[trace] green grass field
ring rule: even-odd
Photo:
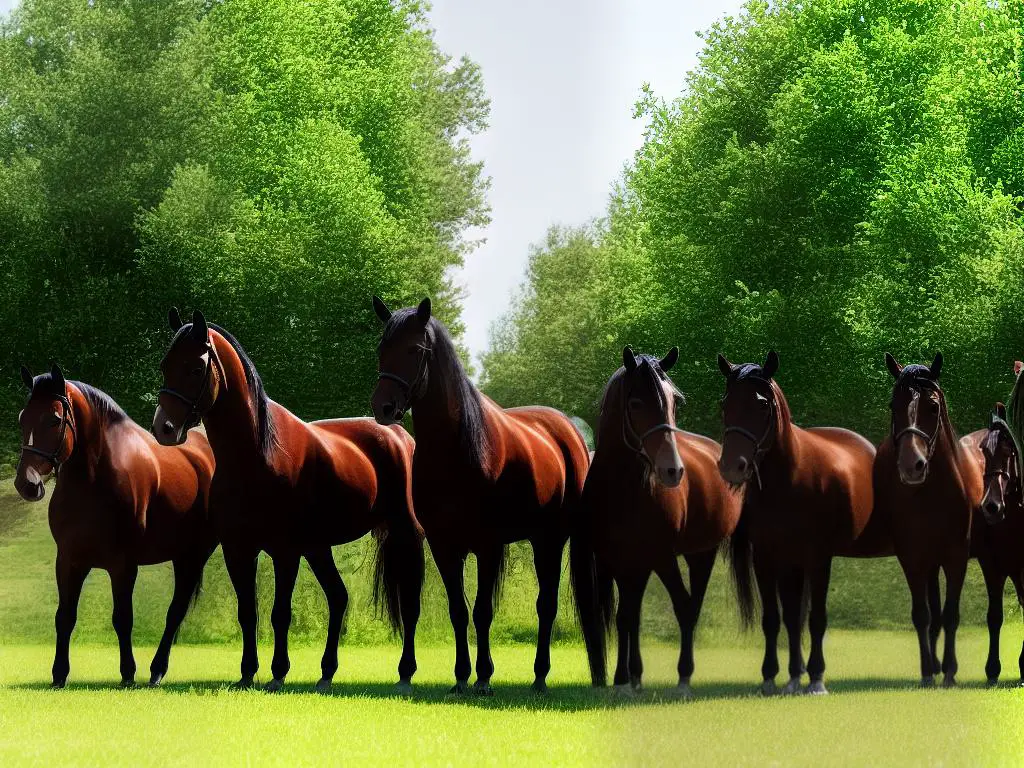
[[[527,690],[532,677],[532,650],[521,645],[496,648],[495,697],[452,700],[445,696],[453,657],[447,646],[421,649],[416,691],[410,700],[397,697],[391,691],[398,648],[344,648],[334,696],[322,696],[309,692],[320,668],[316,649],[296,651],[287,693],[235,692],[225,689],[237,672],[238,650],[221,646],[177,647],[166,686],[160,689],[117,690],[117,650],[107,646],[77,646],[72,649],[72,679],[66,691],[47,690],[50,649],[39,645],[0,648],[0,765],[248,765],[252,764],[489,765],[704,765],[1019,765],[1024,747],[1024,688],[983,689],[978,664],[967,664],[960,690],[916,690],[916,650],[909,633],[838,631],[828,637],[831,696],[764,699],[753,695],[761,655],[754,646],[699,648],[696,699],[686,703],[671,699],[676,649],[660,643],[645,647],[646,690],[634,699],[588,690],[583,651],[574,644],[555,648],[550,695],[540,699]],[[973,629],[963,634],[962,658],[977,659],[983,654],[984,634]],[[1013,632],[1004,647],[1004,659],[1015,659],[1020,632]],[[139,649],[140,667],[147,663],[151,648]]]

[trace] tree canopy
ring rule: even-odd
[[[168,344],[167,307],[198,308],[235,334],[254,357],[272,395],[306,418],[365,413],[373,382],[378,329],[368,298],[374,292],[399,305],[430,293],[442,318],[459,330],[458,293],[449,276],[468,248],[464,231],[487,220],[486,181],[469,152],[466,136],[485,128],[489,107],[476,64],[448,57],[436,46],[421,4],[410,0],[318,0],[301,4],[282,0],[171,0],[155,3],[67,0],[27,0],[0,24],[0,270],[0,320],[8,337],[3,349],[5,430],[23,399],[15,372],[22,361],[38,368],[55,359],[73,376],[109,390],[134,416],[149,415],[160,359]]]
[[[928,361],[940,349],[947,360],[944,376],[955,420],[964,430],[978,428],[995,400],[1010,391],[1013,358],[1022,356],[1024,259],[1024,103],[1021,98],[1023,9],[1020,0],[969,0],[954,3],[923,0],[782,0],[748,3],[741,14],[717,23],[703,37],[706,46],[680,97],[667,104],[646,90],[636,112],[647,121],[646,136],[601,222],[577,229],[557,229],[532,253],[525,283],[510,313],[496,325],[484,368],[485,388],[505,403],[548,402],[592,419],[604,383],[618,365],[623,344],[660,354],[676,343],[682,351],[672,377],[691,398],[680,419],[691,428],[716,434],[722,382],[714,359],[720,350],[733,361],[762,361],[768,348],[778,349],[782,362],[778,377],[799,423],[848,425],[876,439],[888,428],[889,378],[882,359],[887,350],[903,361]]]

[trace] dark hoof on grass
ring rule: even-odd
[[[935,688],[935,680],[933,676],[927,676],[921,678],[920,685],[921,688]]]
[[[244,677],[239,680],[230,686],[230,690],[251,690],[254,686],[254,678],[250,677]]]
[[[993,688],[997,687],[999,682],[997,678],[989,678],[986,682],[986,687]]]
[[[489,697],[494,697],[494,691],[489,682],[481,682],[479,681],[474,684],[473,693],[478,696]]]
[[[828,695],[828,691],[821,679],[816,681],[811,681],[803,692],[807,695]]]
[[[688,701],[694,698],[694,692],[688,681],[680,681],[678,685],[673,689],[671,689],[666,693],[669,697],[677,700]]]
[[[943,688],[948,689],[958,687],[954,675],[948,675],[944,677],[942,685]]]
[[[148,684],[150,688],[156,688],[160,686],[164,677],[164,674],[153,674]]]
[[[328,694],[332,691],[333,682],[331,678],[322,678],[315,684],[315,692],[322,694]]]
[[[397,694],[404,697],[411,697],[413,694],[413,686],[411,680],[407,679],[403,679],[396,683],[395,689]]]
[[[764,680],[761,685],[759,691],[762,697],[772,697],[779,694],[779,690],[773,678],[768,680]]]
[[[782,695],[794,695],[801,692],[801,682],[799,677],[792,677],[781,691]]]
[[[126,678],[121,680],[120,684],[120,688],[125,689],[135,689],[136,685],[134,678]]]
[[[635,698],[637,694],[637,690],[629,683],[622,683],[620,684],[615,684],[612,689],[615,696],[622,698]]]
[[[531,685],[531,689],[535,695],[546,696],[548,693],[548,688],[545,681],[541,680],[535,680],[535,682]]]
[[[50,687],[53,690],[60,690],[65,688],[67,682],[65,678],[65,680],[53,680]],[[1024,683],[1021,684],[1024,685]]]
[[[284,680],[280,678],[274,678],[264,686],[264,691],[270,693],[276,693],[281,691],[284,687]]]
[[[461,696],[470,694],[473,690],[467,681],[459,681],[448,691],[448,695],[453,696]]]

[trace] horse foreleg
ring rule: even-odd
[[[931,613],[928,601],[928,583],[931,571],[929,566],[900,560],[900,564],[903,569],[911,595],[911,615],[913,624],[918,636],[920,657],[921,687],[929,687],[934,685],[934,675],[933,660],[929,636]]]
[[[133,609],[132,600],[134,588],[138,573],[138,567],[134,564],[125,564],[110,571],[111,585],[113,602],[112,623],[119,643],[121,687],[133,687],[136,670],[132,644],[133,618]]]
[[[987,558],[980,557],[979,561],[985,582],[988,600],[987,616],[986,616],[989,635],[989,649],[985,669],[987,681],[990,686],[997,684],[1001,669],[999,646],[1001,628],[1003,621],[1003,609],[1002,598],[1006,575],[998,572],[996,564]]]
[[[765,643],[764,657],[761,671],[763,680],[760,693],[767,696],[776,694],[778,690],[775,681],[779,668],[777,649],[777,642],[781,624],[776,576],[773,568],[758,557],[756,549],[753,558],[756,579],[762,606],[762,627]]]
[[[468,681],[471,673],[471,665],[468,641],[469,614],[464,591],[464,574],[465,554],[440,547],[432,547],[433,554],[444,584],[448,600],[449,614],[454,633],[456,649],[456,659],[454,671],[456,683],[448,693],[457,694],[468,693],[470,689]]]
[[[330,547],[305,553],[306,559],[314,575],[324,592],[328,607],[329,616],[326,643],[321,663],[322,676],[316,687],[317,691],[325,692],[330,690],[334,676],[338,668],[338,646],[345,613],[348,605],[348,593],[341,576],[337,568]]]
[[[243,649],[241,663],[241,677],[234,687],[241,688],[248,688],[252,686],[259,666],[256,640],[257,628],[256,574],[257,562],[257,552],[228,546],[224,546],[223,551],[226,567],[237,598],[237,614],[242,633]]]
[[[538,596],[536,606],[538,621],[538,637],[534,668],[535,680],[532,687],[535,692],[546,693],[546,678],[550,670],[550,646],[552,633],[558,607],[558,597],[562,556],[566,539],[548,540],[533,543],[534,558],[538,581]]]
[[[271,613],[271,622],[274,632],[275,645],[271,668],[273,678],[264,688],[270,692],[277,692],[283,687],[285,678],[290,668],[290,662],[288,648],[288,638],[292,615],[292,597],[300,563],[300,554],[288,552],[277,554],[273,559],[275,579],[275,594],[273,607]]]
[[[692,598],[684,583],[677,561],[674,557],[656,569],[656,573],[668,592],[676,619],[680,629],[680,652],[677,666],[679,691],[684,695],[690,695],[690,680],[694,670],[693,649],[693,638],[694,628]],[[692,565],[690,571],[691,581],[694,579]]]
[[[811,650],[807,665],[810,681],[807,689],[807,693],[818,694],[827,693],[823,680],[826,665],[823,650],[823,641],[827,626],[827,598],[831,568],[831,558],[827,558],[822,565],[809,571],[810,604],[809,627],[811,642]]]
[[[793,694],[800,691],[801,680],[805,667],[801,643],[804,617],[803,609],[804,574],[802,568],[789,568],[779,578],[779,594],[782,607],[782,618],[786,628],[789,647],[789,662],[788,666],[789,680],[783,690],[784,694]]]
[[[942,627],[942,607],[939,574],[939,567],[935,566],[928,579],[927,595],[930,617],[929,634],[930,652],[933,674],[939,674],[942,670],[941,662],[937,654],[938,640]]]
[[[173,560],[174,580],[174,589],[171,601],[167,612],[164,632],[151,664],[150,686],[158,686],[166,674],[169,664],[169,657],[172,645],[180,627],[188,611],[189,604],[198,587],[206,561],[211,553],[206,553],[202,560],[188,559]]]
[[[958,558],[955,562],[944,567],[947,588],[945,605],[943,613],[944,646],[943,663],[943,686],[950,687],[955,686],[955,676],[958,670],[958,666],[956,654],[956,635],[960,619],[960,599],[965,576],[968,554],[964,552],[962,558]]]
[[[58,605],[55,616],[56,642],[55,656],[52,668],[52,687],[63,688],[66,684],[70,669],[69,656],[70,638],[77,620],[78,605],[83,585],[90,569],[73,564],[68,557],[58,554],[56,562],[56,577],[58,592]]]
[[[496,589],[500,575],[499,570],[502,566],[502,546],[499,542],[494,548],[477,552],[478,587],[473,610],[473,621],[476,632],[477,651],[475,692],[482,695],[489,695],[493,693],[490,683],[494,670],[490,649],[490,631],[495,607]]]

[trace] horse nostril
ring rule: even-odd
[[[163,423],[162,428],[164,435],[170,435],[175,431],[172,423],[168,420]]]
[[[914,468],[917,472],[921,472],[925,469],[926,463],[924,459],[918,458],[914,464]]]
[[[382,407],[382,411],[383,415],[387,417],[391,417],[394,413],[395,407],[393,403],[385,403]]]
[[[999,510],[999,506],[994,502],[990,502],[986,503],[984,508],[985,512],[988,516],[994,516],[998,514]]]
[[[667,473],[670,478],[675,478],[677,474],[677,469],[674,467],[670,467],[667,469]]]
[[[748,466],[748,460],[744,457],[740,456],[737,462],[737,468],[741,473],[746,471]]]

